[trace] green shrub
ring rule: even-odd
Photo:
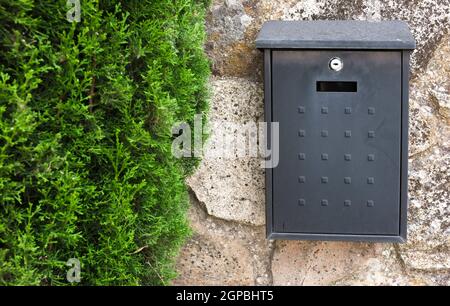
[[[81,263],[81,284],[98,285],[168,284],[175,275],[173,268],[174,257],[189,233],[186,217],[188,202],[184,178],[196,164],[196,160],[178,160],[171,156],[171,126],[178,121],[192,122],[195,113],[204,113],[207,107],[206,81],[209,74],[209,65],[203,50],[206,1],[192,0],[81,1],[81,22],[66,21],[67,1],[0,0],[0,285],[66,285],[67,259],[76,257]]]

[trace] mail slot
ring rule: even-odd
[[[271,21],[264,24],[256,41],[256,46],[264,52],[265,117],[267,122],[279,122],[279,130],[276,136],[269,128],[268,140],[278,137],[279,149],[279,161],[277,166],[266,170],[266,213],[267,237],[272,239],[325,240],[340,240],[386,242],[405,242],[407,234],[408,93],[410,54],[415,47],[415,42],[406,23],[399,21],[370,22],[362,21]]]

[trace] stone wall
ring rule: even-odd
[[[212,120],[227,120],[236,122],[263,121],[262,54],[254,48],[254,40],[263,22],[267,20],[346,19],[373,20],[396,19],[407,20],[419,45],[412,58],[410,121],[409,242],[401,245],[333,242],[269,241],[265,239],[264,218],[264,172],[259,166],[259,160],[250,158],[230,159],[205,158],[197,172],[188,179],[192,205],[189,215],[195,234],[181,252],[177,263],[179,275],[173,284],[184,285],[334,285],[422,285],[429,284],[450,285],[450,81],[450,0],[359,0],[355,1],[321,0],[294,1],[290,0],[214,0],[207,19],[208,40],[206,46],[213,67],[211,113]]]

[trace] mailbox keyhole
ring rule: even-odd
[[[335,57],[330,60],[329,65],[330,69],[337,72],[343,69],[344,64],[343,63],[342,59],[338,57]]]

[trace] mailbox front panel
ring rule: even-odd
[[[271,57],[271,108],[272,121],[280,124],[279,143],[280,156],[278,166],[272,170],[272,223],[274,233],[333,235],[400,236],[400,203],[402,112],[402,51],[303,50],[272,50]],[[344,64],[340,71],[330,70],[330,60],[338,58]]]

